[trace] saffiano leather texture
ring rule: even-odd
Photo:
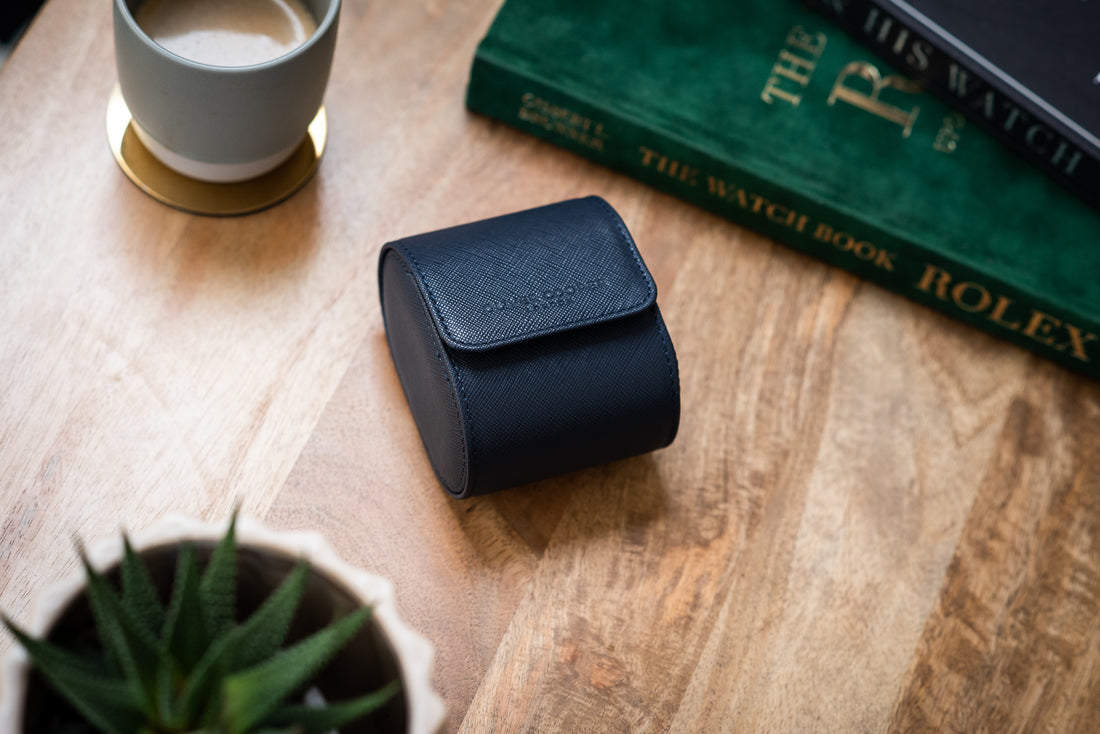
[[[586,197],[397,240],[384,245],[379,260],[380,295],[388,343],[407,400],[433,468],[448,493],[459,498],[484,494],[668,446],[676,435],[680,410],[678,368],[674,350],[656,303],[656,287],[619,215],[599,197]]]

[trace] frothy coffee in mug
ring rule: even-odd
[[[283,56],[309,39],[317,29],[317,24],[309,10],[301,0],[145,0],[135,14],[135,19],[144,32],[157,43],[176,55],[202,63],[219,66],[243,66],[261,63]]]

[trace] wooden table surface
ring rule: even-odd
[[[107,147],[103,115],[116,78],[107,1],[50,0],[0,74],[0,608],[19,618],[27,613],[36,587],[74,572],[71,535],[91,539],[145,526],[169,511],[223,519],[235,501],[276,527],[321,529],[346,559],[394,579],[403,615],[437,646],[436,684],[448,707],[447,731],[617,732],[1096,731],[1100,707],[1100,385],[620,176],[465,111],[462,100],[471,57],[500,0],[346,0],[329,94],[330,143],[318,174],[298,196],[264,213],[232,220],[196,217],[158,205],[122,176]],[[386,240],[588,193],[602,194],[623,215],[659,285],[661,307],[679,355],[684,404],[680,435],[667,450],[465,503],[448,499],[432,475],[386,349],[377,296],[376,256]]]

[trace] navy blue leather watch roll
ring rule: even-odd
[[[388,242],[379,256],[379,283],[387,340],[402,386],[434,471],[447,491],[457,499],[484,494],[667,446],[676,436],[680,410],[678,367],[673,347],[656,303],[656,287],[619,215],[600,197],[586,197]]]

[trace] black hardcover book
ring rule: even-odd
[[[857,38],[906,71],[994,135],[1096,207],[1100,208],[1100,0],[819,0],[805,0],[808,4],[833,18]]]

